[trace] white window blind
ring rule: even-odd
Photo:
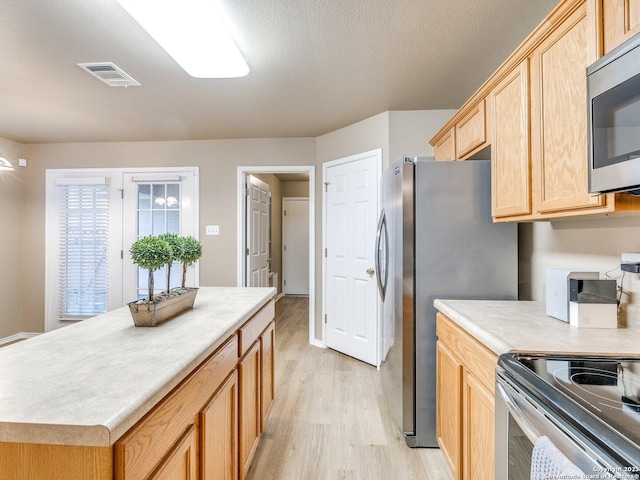
[[[60,179],[56,182],[60,197],[59,236],[59,318],[69,320],[81,319],[107,312],[108,306],[109,189],[108,178],[92,178],[90,179]]]

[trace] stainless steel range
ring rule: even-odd
[[[496,377],[496,480],[512,480],[542,478],[640,479],[640,359],[587,356],[504,354],[499,359]],[[541,464],[554,469],[546,473],[539,468]]]

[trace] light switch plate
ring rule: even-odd
[[[205,234],[208,235],[219,235],[219,225],[207,225],[206,227]]]

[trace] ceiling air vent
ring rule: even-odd
[[[101,63],[80,63],[77,65],[110,86],[117,87],[139,86],[142,85],[125,72],[114,64],[109,62],[105,62]]]

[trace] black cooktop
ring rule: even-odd
[[[640,358],[619,358],[592,356],[506,354],[500,357],[499,364],[519,381],[536,397],[542,401],[552,410],[574,425],[579,430],[602,444],[615,450],[626,458],[640,459]]]

